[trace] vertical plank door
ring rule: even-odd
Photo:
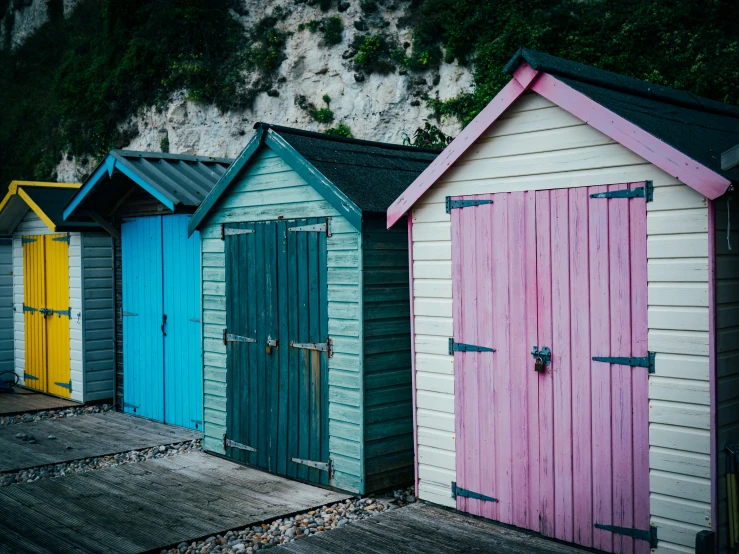
[[[162,216],[150,216],[130,219],[123,221],[121,235],[123,306],[123,361],[124,411],[152,419],[162,421],[164,417],[163,397],[164,393],[163,342],[163,301],[162,278],[163,269],[162,248]]]
[[[167,317],[163,335],[164,363],[164,422],[194,429],[202,429],[203,394],[201,331],[201,290],[200,235],[197,231],[189,238],[187,232],[188,215],[170,215],[162,217],[163,312]]]
[[[506,193],[464,198],[491,202],[452,210],[454,341],[492,347],[496,352],[455,351],[455,388],[457,437],[457,508],[540,532],[544,535],[609,552],[647,553],[650,544],[638,534],[649,530],[647,368],[592,360],[594,356],[630,358],[647,356],[646,263],[646,207],[644,197],[591,198],[592,193],[619,191],[639,184],[546,191]],[[531,347],[552,349],[551,363],[537,373]]]
[[[532,370],[529,348],[536,342],[536,253],[533,193],[520,193],[485,195],[465,198],[491,203],[451,210],[454,326],[454,353],[457,479],[456,496],[458,509],[522,527],[539,528],[538,378]],[[478,351],[480,347],[496,351]]]
[[[320,348],[328,342],[326,233],[312,227],[324,223],[326,218],[227,224],[224,230],[226,262],[227,333],[234,336],[227,340],[227,438],[239,444],[226,447],[227,456],[275,473],[311,482],[328,484],[328,473],[317,466],[328,462],[328,353]]]
[[[264,225],[257,223],[238,223],[225,225],[225,231],[232,233],[224,235],[226,267],[226,328],[224,332],[225,350],[227,361],[226,438],[238,444],[226,447],[226,454],[233,459],[252,465],[265,468],[265,453],[266,437],[269,430],[263,415],[268,408],[265,396],[264,380],[266,375],[263,365],[265,306],[266,285],[263,275],[266,264],[273,264],[274,256],[264,256]]]
[[[43,313],[38,310],[46,307],[45,244],[44,235],[22,236],[23,262],[23,287],[24,297],[23,301],[24,319],[24,360],[25,386],[42,391],[47,391],[46,323]]]
[[[311,482],[327,485],[329,481],[328,473],[295,460],[323,463],[328,463],[328,351],[315,349],[328,344],[327,232],[319,227],[326,224],[326,218],[312,218],[289,221],[283,236],[285,254],[280,256],[279,273],[288,277],[280,281],[284,288],[280,288],[280,299],[285,298],[287,336],[280,335],[281,355],[288,355],[287,373],[288,387],[280,386],[279,402],[288,404],[284,411],[287,429],[281,429],[280,442],[288,445],[285,453],[288,475]]]
[[[45,256],[46,260],[45,281],[46,308],[52,311],[46,316],[47,370],[47,391],[58,396],[69,397],[71,393],[70,323],[69,266],[69,234],[45,235]]]

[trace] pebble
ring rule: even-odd
[[[36,481],[40,479],[61,477],[68,474],[86,472],[122,464],[135,463],[147,460],[172,456],[202,450],[201,439],[197,439],[166,446],[157,446],[147,449],[130,451],[120,454],[102,456],[43,466],[12,473],[0,474],[0,487]],[[32,436],[28,435],[28,442],[34,444],[37,440],[31,440]],[[73,449],[70,445],[65,449]]]
[[[319,535],[354,522],[376,516],[385,511],[396,509],[416,501],[412,488],[389,492],[383,496],[371,496],[362,498],[350,498],[345,501],[326,506],[290,517],[277,519],[268,524],[264,523],[240,529],[231,530],[221,535],[211,536],[206,539],[189,544],[181,543],[175,548],[161,550],[160,554],[201,554],[205,552],[212,554],[251,554],[258,551],[289,543],[313,535]]]
[[[26,413],[18,415],[0,417],[0,426],[13,424],[33,422],[54,419],[61,419],[80,415],[96,413],[104,413],[111,410],[112,406],[108,404],[101,404],[101,405],[73,407],[51,411],[43,411],[32,413]],[[15,437],[22,438],[18,436],[23,433],[20,433]]]

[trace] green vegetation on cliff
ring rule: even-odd
[[[18,49],[0,51],[0,185],[4,187],[10,179],[54,179],[53,171],[64,151],[80,156],[99,156],[111,148],[128,143],[124,122],[141,107],[164,102],[172,91],[184,89],[190,98],[215,104],[224,109],[248,104],[254,93],[244,88],[242,71],[252,66],[266,75],[280,63],[285,38],[273,30],[274,21],[257,24],[254,34],[247,34],[230,12],[234,0],[83,0],[68,19],[57,17],[43,26]]]
[[[445,48],[447,62],[457,58],[461,63],[472,64],[475,80],[474,91],[445,102],[432,99],[429,105],[438,115],[456,117],[463,123],[468,123],[510,79],[501,70],[520,45],[576,61],[732,104],[739,104],[739,28],[736,24],[737,5],[735,0],[577,0],[413,0],[414,50],[431,52],[439,45]]]
[[[46,4],[50,21],[18,48],[0,50],[0,187],[15,179],[52,179],[62,152],[99,159],[109,148],[127,145],[131,137],[126,123],[143,107],[164,104],[173,91],[184,90],[190,99],[227,109],[248,107],[259,92],[278,95],[273,79],[285,56],[285,46],[290,33],[278,27],[288,13],[279,7],[246,30],[233,13],[247,15],[241,0],[82,0],[68,19],[64,19],[62,0],[51,0]],[[382,74],[397,71],[434,71],[442,64],[456,60],[472,68],[475,80],[472,92],[444,101],[432,97],[427,103],[434,115],[469,122],[508,81],[501,69],[521,45],[729,103],[739,104],[739,29],[736,25],[736,0],[441,0],[396,0],[396,14],[404,14],[400,23],[412,29],[412,38],[401,46],[385,29],[369,31],[365,24],[349,46],[348,70]],[[339,16],[331,15],[304,24],[307,30],[323,33],[326,44],[341,43],[344,24]],[[411,140],[440,147],[447,139],[427,123]],[[0,0],[0,24],[9,31],[16,5],[30,0]],[[303,100],[313,118],[327,125],[335,118],[328,105],[320,109]],[[380,17],[383,2],[362,1],[363,18]],[[344,136],[352,132],[340,123],[330,130]],[[329,10],[338,7],[330,0],[321,0],[320,9]]]

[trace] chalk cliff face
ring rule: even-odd
[[[425,99],[438,94],[442,100],[470,91],[473,76],[467,68],[445,63],[438,70],[402,73],[397,70],[389,74],[358,74],[353,66],[349,44],[358,32],[356,25],[372,33],[381,31],[401,44],[411,41],[410,30],[397,24],[405,14],[407,3],[383,2],[371,14],[363,13],[359,0],[341,0],[339,12],[335,2],[329,12],[322,12],[318,6],[294,0],[242,0],[243,7],[232,14],[242,22],[246,33],[258,21],[279,7],[289,14],[276,26],[292,33],[287,41],[284,60],[273,78],[278,96],[259,93],[251,109],[222,113],[214,106],[190,102],[183,93],[174,94],[165,107],[146,107],[135,117],[121,124],[132,139],[127,149],[157,151],[168,147],[169,152],[232,157],[237,155],[249,139],[255,122],[260,121],[318,131],[324,130],[339,123],[347,124],[355,138],[399,143],[423,123],[429,112]],[[16,0],[28,6],[16,11],[16,22],[24,20],[22,28],[13,27],[13,45],[18,43],[45,21],[47,0]],[[344,27],[342,43],[335,45],[326,45],[321,33],[299,28],[299,24],[334,15],[341,17]],[[92,161],[65,158],[57,168],[59,181],[77,181],[90,171]],[[329,95],[334,121],[330,124],[317,123],[296,100],[301,97],[318,107],[324,107],[323,95]],[[458,123],[450,121],[439,126],[447,134],[455,135],[460,131]],[[65,15],[69,14],[79,0],[64,0]],[[254,77],[244,73],[245,83]]]

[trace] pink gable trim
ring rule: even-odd
[[[516,79],[512,79],[480,113],[424,171],[387,210],[387,228],[392,227],[412,206],[458,159],[521,94],[526,90]]]
[[[728,180],[597,103],[549,74],[541,74],[524,62],[514,73],[514,77],[460,134],[403,193],[387,210],[387,227],[391,228],[497,119],[526,89],[531,89],[590,125],[710,199],[723,195],[730,184]]]
[[[619,116],[549,74],[542,74],[529,88],[566,110],[653,164],[710,199],[714,199],[725,193],[730,181],[687,156],[681,152]]]

